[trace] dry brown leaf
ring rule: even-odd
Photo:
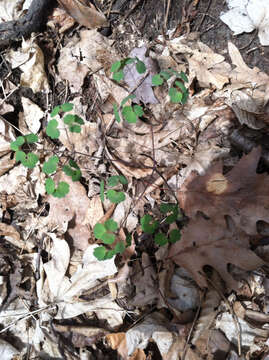
[[[88,247],[91,234],[90,226],[84,222],[87,215],[87,211],[90,205],[90,199],[87,197],[85,188],[78,182],[73,182],[68,176],[61,172],[54,180],[59,181],[64,181],[70,185],[70,191],[64,198],[58,199],[52,196],[47,197],[50,204],[50,210],[48,218],[48,223],[52,226],[57,226],[60,231],[64,232],[68,230],[68,235],[72,237],[74,247],[84,250]]]
[[[201,211],[206,215],[211,218],[222,223],[224,215],[229,215],[238,227],[250,235],[257,235],[256,223],[261,220],[268,223],[268,216],[269,198],[266,191],[269,186],[269,178],[267,174],[257,174],[256,170],[260,156],[261,148],[254,148],[250,154],[243,156],[233,169],[224,175],[222,170],[223,164],[219,162],[212,166],[203,177],[193,173],[185,181],[178,194],[179,199],[181,206],[189,217],[194,217],[197,211]]]
[[[57,7],[58,8],[55,8],[47,24],[50,27],[54,29],[56,24],[59,26],[60,26],[59,33],[63,33],[67,30],[71,28],[75,23],[75,19],[68,15],[65,10]]]
[[[63,7],[79,24],[84,26],[90,29],[96,28],[104,26],[108,26],[108,23],[104,15],[96,10],[95,7],[86,0],[57,0]]]
[[[175,263],[189,271],[192,276],[199,286],[203,288],[207,287],[207,282],[205,276],[203,276],[203,268],[206,264],[212,266],[221,276],[229,288],[238,289],[238,284],[229,273],[227,268],[228,264],[233,264],[242,269],[250,271],[256,269],[265,263],[249,249],[249,237],[242,232],[235,232],[225,226],[224,219],[222,224],[213,222],[212,220],[205,220],[199,213],[194,219],[190,220],[187,227],[183,228],[181,240],[170,247],[169,255]],[[217,213],[218,209],[214,211]]]
[[[21,97],[22,104],[23,108],[23,112],[19,112],[19,127],[22,132],[26,134],[30,133],[34,133],[35,134],[39,131],[41,124],[40,120],[44,117],[44,113],[40,108],[39,106],[34,103],[29,99],[24,97]]]
[[[8,225],[4,223],[0,223],[0,236],[4,236],[6,241],[7,241],[13,245],[20,248],[21,249],[31,250],[31,246],[30,249],[27,244],[22,240],[20,235],[18,231],[11,225]]]

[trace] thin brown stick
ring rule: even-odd
[[[166,30],[167,26],[168,17],[171,5],[171,0],[168,0],[167,3],[166,12],[164,22],[164,30]]]

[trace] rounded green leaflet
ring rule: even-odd
[[[19,150],[19,147],[23,145],[25,142],[25,138],[23,136],[19,136],[15,141],[11,142],[10,146],[11,150],[15,151]]]
[[[135,62],[137,60],[134,58],[127,58],[123,60],[122,59],[123,66],[131,64]]]
[[[23,151],[17,150],[19,151],[16,151],[15,155],[15,159],[18,163],[19,161],[21,162],[25,160],[26,159],[26,155]]]
[[[182,71],[180,72],[180,76],[184,82],[188,82],[188,78],[186,74]]]
[[[114,232],[118,229],[118,225],[117,222],[112,219],[108,219],[104,224],[106,229],[109,231],[113,231]]]
[[[115,254],[115,250],[108,250],[105,256],[104,260],[107,260],[112,258]]]
[[[133,108],[134,111],[137,116],[139,117],[143,116],[144,112],[142,107],[139,105],[134,105]]]
[[[174,243],[178,241],[179,239],[180,241],[181,235],[181,234],[179,230],[175,229],[174,229],[170,231],[169,236],[169,242]]]
[[[124,242],[121,241],[119,242],[115,245],[114,251],[115,249],[115,253],[120,253],[120,254],[124,252],[125,248],[125,246]]]
[[[129,123],[136,123],[138,117],[137,116],[133,110],[132,106],[124,106],[122,110],[122,114],[125,120]]]
[[[146,67],[144,63],[145,62],[143,62],[140,60],[139,59],[136,63],[136,69],[139,74],[142,74],[146,72]]]
[[[118,82],[120,82],[124,77],[124,75],[123,70],[119,70],[121,71],[114,72],[112,77],[113,79],[114,80]]]
[[[174,211],[178,206],[173,204],[165,203],[161,203],[160,207],[160,211],[165,214],[169,212]]]
[[[73,109],[74,105],[75,104],[69,103],[65,103],[60,106],[60,111],[65,112],[71,111]]]
[[[173,75],[171,71],[161,71],[160,73],[161,77],[165,79],[167,81],[170,77],[171,79],[172,74]]]
[[[46,191],[48,194],[52,194],[54,192],[55,188],[55,184],[53,180],[54,179],[48,178],[47,178],[45,182],[45,187]]]
[[[57,115],[60,111],[60,106],[55,106],[52,111],[50,116],[53,117]]]
[[[94,235],[97,239],[101,239],[102,235],[107,231],[104,225],[100,223],[97,223],[94,227]]]
[[[31,169],[35,167],[35,166],[39,160],[38,156],[36,154],[32,153],[28,153],[26,156],[26,157],[22,162],[23,165]]]
[[[80,169],[75,169],[77,170],[73,170],[73,172],[72,177],[71,175],[72,181],[76,182],[74,181],[79,181],[81,177],[81,173]]]
[[[59,198],[63,198],[64,197],[68,194],[69,190],[69,184],[68,184],[65,182],[59,182],[57,189],[56,189],[52,195],[55,197]]]
[[[95,257],[99,260],[104,260],[107,250],[106,249],[104,246],[100,246],[96,248],[95,248],[93,253]]]
[[[121,102],[121,106],[125,105],[126,102],[131,99],[131,100],[137,97],[135,96],[137,95],[131,94],[129,95],[122,100]]]
[[[184,94],[187,90],[183,83],[179,81],[175,81],[175,85],[177,85]]]
[[[113,73],[118,71],[121,67],[121,61],[115,61],[111,66],[110,71],[113,72]]]
[[[47,174],[51,174],[56,171],[58,162],[59,162],[59,158],[56,156],[52,156],[50,159],[43,164],[42,171]]]
[[[161,246],[162,246],[168,243],[168,240],[166,236],[162,233],[157,233],[154,237],[154,239],[155,243]]]
[[[154,220],[153,219],[148,213],[141,218],[141,226],[143,231],[149,234],[153,234],[158,227],[159,225],[158,221]]]
[[[115,241],[116,237],[114,234],[110,233],[106,233],[108,232],[104,233],[101,237],[101,241],[102,240],[104,244],[111,244]]]
[[[71,114],[66,114],[68,115],[65,115],[63,119],[64,123],[68,125],[72,124],[75,120],[75,115]]]
[[[124,185],[128,184],[128,181],[125,176],[121,175],[119,175],[119,180],[122,185]]]
[[[69,165],[74,168],[79,169],[79,166],[78,165],[74,160],[70,159],[69,161]]]
[[[69,165],[64,165],[62,169],[63,171],[66,175],[71,177],[72,175],[73,177],[73,171]]]
[[[60,134],[59,130],[57,129],[58,125],[58,121],[54,119],[51,119],[48,124],[46,129],[46,133],[51,139],[55,139],[59,138]]]
[[[170,101],[173,103],[180,103],[181,100],[183,95],[182,94],[181,92],[177,91],[177,89],[173,87],[172,86],[169,90]]]
[[[75,122],[78,124],[83,125],[84,124],[84,120],[80,117],[77,115],[75,115]]]
[[[107,198],[113,203],[119,203],[125,200],[125,194],[122,192],[118,192],[112,189],[110,190],[108,190],[106,194]]]
[[[69,124],[69,128],[70,132],[75,133],[79,133],[81,132],[81,128],[80,125],[74,124],[70,125]]]
[[[119,177],[118,175],[114,175],[108,178],[108,183],[106,184],[110,187],[113,187],[119,184]]]
[[[32,133],[30,134],[25,135],[25,139],[27,143],[31,144],[32,143],[38,142],[38,136],[35,134]]]
[[[164,81],[160,75],[161,74],[155,74],[152,78],[152,85],[157,86],[158,86],[162,85]]]

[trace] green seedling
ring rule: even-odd
[[[38,141],[38,136],[33,133],[18,137],[15,141],[11,142],[10,146],[11,150],[15,151],[15,160],[30,169],[33,169],[40,159],[36,154],[30,151],[31,146]],[[81,132],[81,126],[85,123],[79,116],[71,114],[65,114],[73,109],[73,104],[69,103],[65,103],[65,104],[54,107],[51,113],[52,118],[60,114],[64,114],[63,122],[67,125],[69,131],[78,133]],[[45,188],[47,193],[55,197],[60,198],[64,197],[69,191],[69,185],[65,182],[59,182],[58,186],[55,185],[54,181],[50,176],[45,181]],[[73,181],[78,181],[81,177],[81,171],[76,162],[70,159],[68,165],[64,165],[62,169],[66,175],[70,176]],[[59,159],[56,155],[52,155],[48,160],[43,163],[42,168],[42,172],[48,176],[56,172],[59,164]],[[58,139],[60,135],[60,132],[58,128],[58,121],[55,119],[50,119],[46,128],[46,134],[52,139]]]

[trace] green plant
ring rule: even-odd
[[[67,128],[70,132],[81,133],[81,126],[85,123],[79,116],[71,114],[65,114],[73,109],[73,104],[69,103],[66,103],[61,105],[54,107],[50,115],[52,119],[48,123],[46,130],[46,134],[52,139],[58,139],[60,135],[60,132],[58,128],[59,124],[57,119],[53,118],[58,115],[63,117],[63,121]],[[10,147],[15,153],[15,158],[16,162],[21,162],[26,167],[30,169],[34,168],[40,160],[39,156],[32,151],[35,145],[38,141],[38,135],[32,133],[22,136],[18,136],[15,141],[11,142]],[[54,181],[50,176],[56,172],[59,162],[58,156],[52,155],[48,160],[43,163],[42,172],[46,174],[45,187],[47,193],[55,197],[60,198],[64,197],[69,191],[69,185],[65,182],[59,182],[57,188]],[[62,169],[66,175],[70,176],[73,181],[78,181],[81,177],[81,172],[77,163],[70,158],[68,165],[64,165]]]
[[[158,230],[160,226],[160,221],[154,220],[152,216],[146,213],[141,219],[141,225],[142,231],[146,233],[154,236],[154,240],[157,245],[162,246],[169,242],[174,243],[180,239],[181,235],[179,229],[174,229],[169,232],[168,237],[162,232]],[[164,216],[163,223],[170,224],[174,223],[182,217],[179,210],[178,205],[172,204],[162,203],[160,206],[160,211]]]
[[[188,98],[188,91],[184,84],[189,81],[186,75],[183,71],[178,72],[173,69],[168,69],[160,72],[152,77],[152,86],[161,86],[170,79],[172,78],[172,83],[169,88],[168,92],[170,99],[171,103],[178,103],[185,104]],[[113,108],[116,121],[120,122],[122,117],[129,123],[136,123],[137,120],[144,115],[144,109],[139,105],[124,105],[130,100],[132,100],[137,96],[131,93],[126,97],[122,100],[119,107],[115,104],[113,104]],[[124,67],[130,64],[135,63],[136,69],[139,74],[142,74],[146,72],[146,67],[144,63],[136,57],[137,58],[127,58],[114,62],[111,67],[112,76],[113,80],[119,82],[124,79]]]

